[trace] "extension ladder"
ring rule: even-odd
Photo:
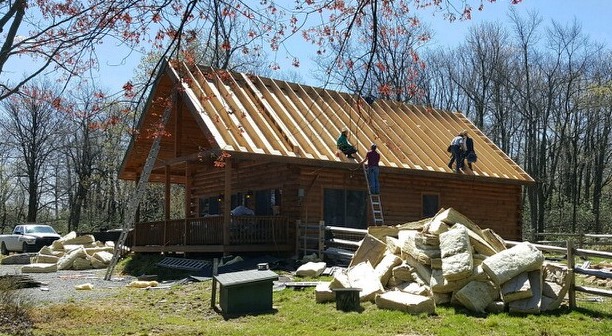
[[[367,189],[370,201],[371,209],[372,212],[374,225],[379,226],[384,224],[383,212],[380,194],[372,194],[370,191],[370,186],[367,167],[366,165],[362,165],[366,182]]]
[[[115,267],[122,254],[127,237],[134,224],[135,219],[138,206],[146,189],[148,181],[158,155],[160,147],[161,136],[156,136],[154,140],[144,166],[142,174],[139,179],[133,197],[131,197],[129,202],[121,233],[115,246],[113,256],[110,262],[105,275],[104,280],[110,280]],[[164,112],[161,123],[162,127],[165,127],[169,119],[172,108],[168,107]]]

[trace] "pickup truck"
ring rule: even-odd
[[[0,253],[3,255],[7,255],[11,252],[20,252],[24,253],[31,252],[37,252],[44,246],[51,245],[53,241],[62,238],[50,225],[36,224],[16,225],[12,234],[4,235],[0,235]]]

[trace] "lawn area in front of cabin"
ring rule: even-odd
[[[344,312],[336,309],[335,303],[320,304],[315,302],[314,286],[297,289],[287,288],[273,292],[273,312],[255,315],[225,316],[211,308],[211,281],[202,281],[173,286],[167,289],[155,289],[121,288],[115,296],[96,301],[92,300],[32,307],[30,314],[34,325],[31,335],[284,335],[412,335],[547,335],[609,335],[612,328],[612,305],[610,299],[596,300],[581,294],[578,298],[578,309],[570,311],[567,305],[555,311],[534,315],[501,313],[497,314],[478,314],[455,306],[445,305],[436,307],[436,315],[412,315],[397,311],[378,309],[374,303],[362,302],[360,311]],[[120,263],[116,271],[129,270],[133,275],[150,274],[165,270],[157,269],[140,257],[136,266],[128,259]],[[296,279],[296,281],[330,281],[330,276],[308,279]],[[280,275],[292,276],[290,273],[279,272]],[[165,279],[169,276],[166,269]]]

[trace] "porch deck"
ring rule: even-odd
[[[227,232],[229,237],[225,237],[224,222],[223,216],[193,218],[142,223],[136,223],[133,233],[132,251],[137,252],[192,253],[220,253],[229,254],[239,252],[291,252],[295,250],[295,229],[290,226],[287,218],[279,216],[244,216],[231,218]]]

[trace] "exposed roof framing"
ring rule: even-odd
[[[349,141],[359,149],[358,157],[363,157],[372,143],[376,143],[381,154],[381,166],[385,169],[403,169],[402,173],[420,172],[455,174],[447,166],[449,159],[446,149],[452,138],[465,128],[474,140],[478,161],[474,166],[474,171],[463,174],[481,178],[501,179],[511,183],[530,183],[534,180],[504,153],[463,115],[426,107],[385,100],[377,100],[370,104],[360,97],[345,93],[260,77],[254,75],[217,70],[202,66],[189,66],[184,63],[172,62],[165,69],[152,92],[150,102],[179,87],[182,93],[183,113],[181,122],[170,121],[169,130],[178,125],[185,125],[179,140],[192,142],[183,146],[180,154],[192,160],[196,152],[226,151],[234,153],[252,154],[256,157],[282,162],[289,158],[307,165],[325,165],[332,162],[355,162],[336,154],[336,138],[344,127],[350,128]],[[139,136],[133,139],[122,169],[122,178],[133,178],[146,157],[149,142],[146,137]],[[170,148],[175,148],[172,134],[162,141],[162,149],[158,162],[180,162]],[[150,103],[138,127],[144,128],[153,124],[155,111],[160,108]],[[199,145],[192,143],[202,141]]]

